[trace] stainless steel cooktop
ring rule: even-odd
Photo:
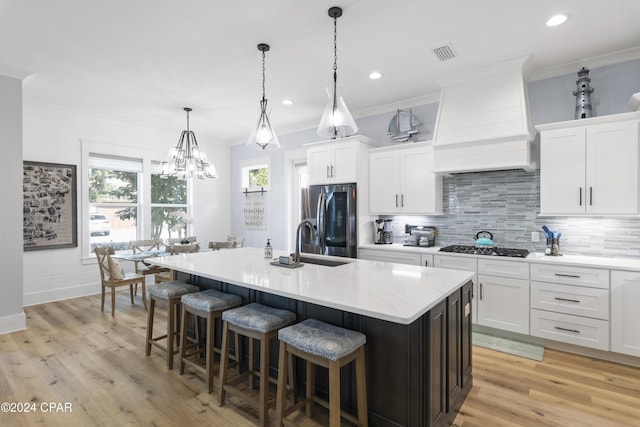
[[[530,252],[525,249],[520,249],[495,247],[480,247],[464,245],[451,245],[449,246],[443,247],[438,251],[444,252],[466,254],[511,257],[526,258]]]

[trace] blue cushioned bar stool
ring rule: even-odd
[[[174,281],[159,283],[149,288],[149,294],[150,300],[147,323],[145,354],[150,356],[151,346],[153,345],[167,352],[167,366],[169,370],[173,368],[174,355],[177,351],[179,328],[180,300],[183,295],[200,291],[199,287],[179,280]],[[155,307],[157,302],[167,306],[167,321],[166,334],[153,337],[153,331]],[[158,341],[166,339],[165,345],[160,344]]]
[[[224,406],[225,392],[230,392],[252,405],[257,406],[259,413],[259,423],[262,427],[268,424],[268,413],[269,405],[268,401],[269,373],[269,342],[276,337],[279,329],[295,322],[295,314],[289,311],[270,307],[257,303],[251,303],[242,307],[226,311],[222,315],[223,322],[222,351],[220,369],[219,404]],[[249,362],[249,370],[241,375],[238,367],[238,375],[233,378],[228,378],[229,338],[229,332],[248,337],[250,341]],[[253,376],[260,376],[260,386],[258,402],[246,395],[236,384],[248,376],[250,380],[250,388],[253,384]],[[259,374],[253,369],[253,340],[260,340],[260,351]]]
[[[208,393],[213,392],[214,368],[214,358],[215,320],[221,318],[223,311],[242,305],[241,297],[211,289],[187,294],[181,296],[182,314],[182,328],[179,358],[180,374],[184,374],[185,363],[206,374],[206,385]],[[206,360],[204,368],[190,357],[201,354],[197,324],[202,317],[206,320]],[[189,351],[187,344],[187,328],[188,322],[187,315],[192,314],[195,320],[195,341],[198,343],[194,351]],[[236,353],[239,346],[236,340]]]
[[[329,425],[333,427],[340,426],[341,416],[359,426],[368,426],[366,390],[364,345],[367,337],[362,333],[328,324],[315,319],[308,319],[297,324],[281,329],[278,333],[280,344],[278,372],[278,383],[276,417],[275,426],[280,427],[284,423],[288,425],[294,424],[285,418],[295,411],[306,405],[307,417],[311,416],[312,403],[319,403],[329,409]],[[287,372],[285,365],[289,354],[306,360],[306,399],[286,409],[286,390],[285,383]],[[340,368],[355,360],[357,404],[358,418],[340,410]],[[314,397],[314,364],[329,369],[329,403]]]

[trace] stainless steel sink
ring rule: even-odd
[[[303,263],[315,264],[320,265],[332,267],[343,265],[349,263],[349,261],[341,261],[330,259],[311,257],[300,256],[300,262]]]

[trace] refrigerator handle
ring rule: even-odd
[[[318,197],[317,212],[317,224],[318,242],[320,249],[321,254],[324,254],[325,250],[325,223],[326,201],[326,194],[323,192],[321,192]]]

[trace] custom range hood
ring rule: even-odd
[[[434,172],[444,174],[493,170],[520,169],[531,171],[536,170],[536,161],[532,152],[532,139],[525,79],[528,57],[523,57],[480,69],[469,70],[466,75],[440,82],[442,89],[433,142],[434,156]]]

